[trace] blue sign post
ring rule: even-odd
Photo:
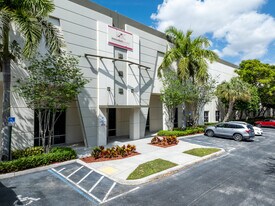
[[[8,157],[10,161],[12,159],[11,154],[11,142],[12,130],[12,126],[16,125],[15,124],[15,117],[8,117],[8,121],[9,135],[9,157]]]

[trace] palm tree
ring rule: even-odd
[[[224,100],[228,102],[228,109],[227,113],[224,118],[223,122],[229,121],[228,120],[233,110],[234,105],[238,99],[246,102],[249,101],[250,101],[251,97],[250,90],[251,85],[247,83],[242,81],[241,79],[237,77],[233,77],[230,81],[231,82],[223,82],[217,86],[216,93],[217,97]]]
[[[13,28],[24,38],[23,55],[26,57],[31,57],[37,49],[43,37],[45,37],[45,44],[51,53],[58,52],[63,44],[62,38],[58,29],[46,20],[54,9],[54,4],[52,0],[0,0],[0,41],[0,54],[3,76],[3,88],[2,127],[2,140],[1,145],[2,155],[2,159],[6,159],[9,153],[9,143],[10,141],[8,135],[8,124],[7,120],[10,115],[10,102],[11,62],[15,57],[11,50],[10,41]]]
[[[167,36],[168,41],[172,42],[172,48],[165,53],[163,61],[159,68],[158,73],[161,77],[161,70],[169,68],[175,61],[177,65],[177,71],[178,75],[181,80],[191,79],[194,84],[197,81],[201,83],[205,82],[208,77],[208,72],[207,70],[208,66],[207,59],[211,62],[215,61],[219,58],[216,53],[212,51],[207,49],[210,45],[209,40],[205,37],[200,36],[191,40],[192,31],[188,30],[185,35],[181,30],[176,29],[175,27],[171,26],[165,32]]]

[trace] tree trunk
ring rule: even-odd
[[[50,128],[49,133],[48,146],[48,150],[49,152],[52,144],[52,139],[54,136],[54,129],[55,121],[56,113],[54,110],[51,115],[51,121],[50,119],[51,123],[50,121],[51,126],[48,128]]]
[[[231,101],[230,103],[229,101],[229,106],[228,111],[223,121],[224,122],[228,121],[231,114],[232,113],[235,101]]]
[[[2,130],[1,155],[1,159],[3,160],[7,160],[9,159],[8,154],[9,156],[9,141],[11,141],[9,138],[8,117],[10,117],[10,97],[11,77],[11,62],[9,48],[9,23],[3,25],[2,31],[3,51],[3,60],[2,64],[3,74],[3,92],[2,123]]]

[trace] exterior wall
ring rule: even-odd
[[[67,144],[71,144],[76,143],[83,142],[83,138],[82,127],[79,112],[76,101],[74,102],[72,102],[71,106],[67,109],[66,114],[66,142]]]
[[[130,123],[129,119],[130,115],[130,109],[126,109],[122,108],[124,109],[117,109],[116,114],[116,122],[117,126],[116,131],[116,136],[129,136]]]
[[[150,101],[150,121],[149,119],[150,125],[150,129],[149,127],[150,132],[154,132],[163,129],[163,111],[162,102],[160,100],[160,96],[158,95],[152,95]]]
[[[136,22],[86,0],[81,1],[75,0],[55,0],[56,9],[52,14],[51,21],[61,29],[66,43],[66,50],[74,55],[80,56],[79,66],[85,77],[89,82],[78,96],[76,101],[72,103],[66,114],[66,143],[70,144],[84,141],[87,146],[103,145],[107,143],[107,112],[108,108],[117,108],[116,126],[117,136],[128,136],[132,139],[137,139],[144,137],[147,117],[149,108],[150,108],[150,131],[153,132],[161,129],[165,129],[165,113],[159,97],[162,85],[157,76],[157,71],[162,61],[168,45],[164,34]],[[34,119],[32,110],[26,108],[25,102],[13,93],[12,100],[12,115],[16,117],[17,123],[14,129],[14,139],[13,143],[14,147],[24,147],[33,145],[33,127]],[[108,43],[108,31],[110,26],[115,26],[132,34],[133,40],[133,50],[128,50],[118,49]],[[233,67],[222,62],[217,62],[208,66],[210,73],[220,81],[228,80],[235,75]],[[85,54],[89,54],[112,58],[117,58],[122,55],[123,59],[136,63],[131,64],[110,59],[85,56]],[[204,108],[211,111],[209,114],[211,123],[215,117],[215,100]],[[22,69],[15,67],[13,69],[14,82],[19,77],[26,75]],[[182,111],[179,106],[179,127],[182,121]],[[123,72],[123,76],[118,75],[121,70]],[[148,67],[149,69],[137,65],[139,64]],[[119,93],[120,88],[123,90],[123,94]],[[41,46],[41,52],[43,53],[43,49]]]
[[[209,72],[213,78],[217,81],[217,85],[223,82],[224,81],[228,81],[233,77],[237,76],[238,75],[234,72],[237,67],[233,65],[228,65],[223,62],[218,62],[220,61],[209,64]],[[214,98],[212,101],[205,106],[204,111],[209,111],[209,122],[216,122],[215,113],[216,111],[220,111],[220,116],[222,117],[224,116],[224,112],[219,109],[217,98]],[[201,117],[202,119],[203,117],[203,112]]]

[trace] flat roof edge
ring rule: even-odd
[[[228,66],[238,69],[240,67],[236,65],[225,60],[219,58],[217,61],[218,62],[219,62]]]
[[[161,38],[166,40],[166,35],[163,33],[157,30],[147,26],[143,24],[133,20],[116,12],[109,9],[93,2],[88,0],[68,0],[70,1],[77,4],[95,11],[103,14],[112,18],[113,19],[113,23],[116,22],[117,22],[118,25],[113,25],[115,26],[122,29],[125,29],[124,26],[126,24],[137,28],[141,30],[154,35]]]

